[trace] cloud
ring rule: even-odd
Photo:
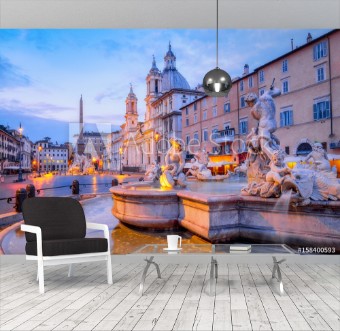
[[[123,101],[123,96],[121,96],[117,95],[117,91],[116,91],[112,89],[108,89],[108,90],[103,92],[99,92],[94,98],[94,99],[97,103],[101,103],[104,99],[115,100],[119,101]]]
[[[34,103],[24,103],[19,100],[13,99],[0,99],[0,110],[11,114],[15,113],[19,116],[28,116],[41,118],[45,119],[62,120],[64,119],[65,122],[69,121],[69,114],[71,110],[74,114],[77,110],[75,108],[56,105],[42,102]]]
[[[13,64],[6,58],[0,55],[0,89],[8,88],[25,87],[30,86],[31,84],[31,80],[29,76],[21,72],[21,69]]]

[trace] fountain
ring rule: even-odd
[[[258,122],[258,126],[252,129],[246,140],[248,152],[246,161],[238,171],[247,171],[247,185],[238,192],[226,193],[230,186],[235,185],[229,179],[221,184],[225,186],[225,193],[204,192],[200,190],[196,192],[190,190],[190,185],[185,189],[182,181],[183,157],[181,147],[172,146],[162,174],[160,188],[144,183],[142,188],[138,183],[111,188],[114,201],[113,214],[124,223],[143,228],[166,229],[181,226],[212,242],[223,242],[236,241],[285,243],[302,247],[311,246],[335,247],[336,251],[340,251],[340,188],[340,183],[326,158],[325,153],[317,143],[313,147],[313,152],[306,157],[304,164],[298,165],[292,170],[284,163],[285,153],[280,147],[280,140],[275,136],[276,127],[274,98],[281,92],[273,87],[259,98],[251,92],[245,99],[251,107],[251,114]],[[192,163],[192,174],[198,178],[205,164],[197,158]],[[210,185],[215,183],[201,183],[205,185]]]
[[[69,167],[68,172],[69,175],[89,175],[94,174],[95,170],[95,169],[90,159],[84,154],[80,155],[76,153],[74,156],[73,164]]]

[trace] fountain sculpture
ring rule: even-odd
[[[194,158],[191,159],[191,166],[189,170],[187,171],[186,176],[193,175],[197,180],[202,181],[222,181],[229,177],[226,175],[217,175],[213,176],[211,171],[208,167],[209,162],[209,158],[208,154],[205,149],[199,149],[197,153],[194,153]]]
[[[165,157],[165,164],[162,175],[160,177],[160,183],[162,188],[168,188],[173,189],[176,185],[183,188],[187,186],[186,178],[183,172],[184,167],[185,163],[185,152],[183,151],[182,142],[178,139],[170,139],[171,146],[167,153]]]
[[[258,121],[258,128],[253,128],[247,138],[248,153],[247,158],[248,172],[248,186],[242,189],[242,194],[247,195],[258,196],[264,198],[278,198],[285,192],[289,190],[293,190],[292,201],[297,204],[304,205],[308,204],[313,200],[336,200],[340,199],[340,184],[336,178],[336,174],[331,168],[326,153],[323,149],[321,144],[315,143],[312,151],[305,159],[305,166],[298,165],[293,170],[287,167],[284,161],[285,153],[280,147],[280,140],[273,134],[276,130],[275,109],[275,105],[273,98],[280,95],[280,91],[276,89],[272,86],[270,90],[262,95],[258,100],[254,93],[250,93],[246,98],[246,102],[252,107],[251,112],[252,116]],[[313,160],[312,164],[308,164],[309,159]]]
[[[177,186],[186,187],[185,176],[182,171],[184,166],[184,154],[180,143],[176,140],[172,140],[172,145],[166,156],[166,164],[160,177],[161,186],[167,190],[159,189],[152,185],[139,189],[137,184],[124,185],[110,189],[114,198],[113,214],[122,222],[143,228],[164,229],[175,227],[179,225],[212,242],[249,241],[267,243],[271,242],[310,247],[334,247],[336,252],[340,252],[340,201],[340,184],[335,172],[331,169],[325,152],[320,144],[315,143],[312,151],[303,162],[291,169],[284,163],[285,153],[280,147],[280,142],[275,133],[277,127],[275,117],[275,106],[274,99],[281,92],[272,86],[269,91],[258,98],[253,92],[245,98],[251,107],[251,114],[258,122],[258,126],[249,133],[246,143],[248,150],[247,160],[237,170],[242,173],[247,169],[248,185],[241,190],[240,194],[227,193],[223,194],[212,192],[208,193],[185,190],[174,190]],[[189,172],[198,178],[204,175],[208,178],[211,173],[206,172],[206,162],[196,154]],[[226,181],[226,189],[233,183]]]
[[[74,154],[74,159],[72,164],[69,168],[68,173],[74,175],[84,175],[93,174],[95,170],[93,165],[91,161],[87,156],[83,154],[84,155]]]
[[[152,162],[151,166],[145,174],[144,180],[153,182],[157,182],[159,179],[161,175],[161,169],[158,163],[158,162],[154,161],[156,162]]]

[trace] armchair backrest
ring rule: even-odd
[[[76,199],[65,197],[38,197],[34,198],[25,199],[22,206],[24,220],[25,224],[42,227],[42,240],[65,239],[71,239],[84,238],[86,234],[86,222],[83,209],[80,203]],[[27,242],[36,241],[36,237],[34,233],[25,232]]]

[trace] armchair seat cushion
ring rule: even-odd
[[[76,239],[70,239],[64,240],[60,239],[54,240],[43,240],[42,244],[43,256],[48,256],[67,255],[74,254],[95,253],[104,252],[108,250],[108,244],[107,239],[103,238],[78,238]],[[27,242],[25,247],[27,255],[37,255],[37,245],[36,240],[32,242]]]

